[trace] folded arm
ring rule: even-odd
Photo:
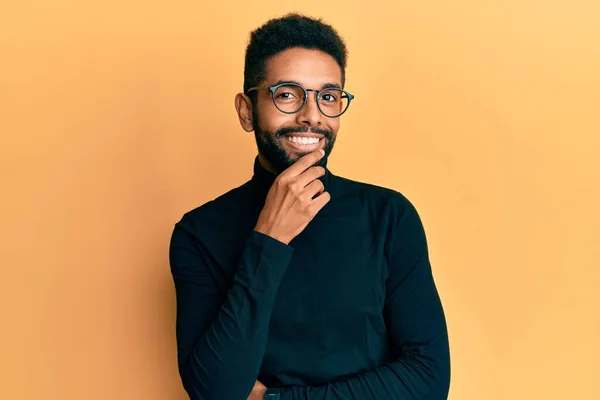
[[[393,351],[393,360],[373,370],[342,380],[319,386],[295,387],[269,389],[268,393],[279,393],[279,400],[377,400],[381,399],[400,400],[447,400],[450,380],[450,361],[447,328],[443,308],[435,285],[429,260],[425,234],[420,218],[413,206],[401,197],[401,207],[390,232],[388,253],[389,271],[387,282],[384,314]]]
[[[192,400],[207,400],[211,399],[230,400],[246,399],[255,385],[265,351],[271,312],[279,284],[291,259],[292,248],[270,237],[254,231],[249,236],[231,286],[227,291],[215,281],[214,265],[209,253],[185,222],[180,222],[176,226],[172,235],[170,247],[170,263],[176,291],[177,305],[177,319],[176,326],[179,370],[183,385]]]

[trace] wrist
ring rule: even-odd
[[[262,227],[258,225],[254,228],[255,231],[270,237],[274,239],[287,245],[288,245],[291,240],[275,233],[271,230],[267,228]]]
[[[247,400],[262,400],[266,398],[270,400],[274,400],[276,399],[278,400],[278,397],[269,399],[270,398],[265,395],[268,391],[267,387],[263,385],[260,381],[256,381],[256,382]]]

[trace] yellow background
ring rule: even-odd
[[[150,2],[146,1],[2,1],[0,5],[1,259],[0,399],[100,400],[117,399],[185,399],[176,370],[174,324],[174,292],[168,267],[167,249],[173,224],[185,212],[250,178],[255,149],[254,138],[240,129],[232,102],[243,81],[243,53],[250,31],[270,18],[295,9],[327,19],[344,35],[350,50],[346,88],[357,96],[343,122],[329,167],[336,174],[401,190],[417,206],[427,230],[434,272],[447,313],[452,353],[451,400],[600,399],[600,297],[598,293],[600,254],[600,115],[600,2],[594,1],[357,1]]]

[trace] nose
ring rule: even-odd
[[[318,108],[315,92],[308,92],[308,97],[306,103],[302,109],[297,113],[296,118],[298,124],[309,126],[318,126],[322,125],[322,115]]]

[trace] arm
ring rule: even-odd
[[[177,296],[177,320],[176,324],[179,370],[183,385],[192,400],[238,400],[247,398],[255,384],[263,357],[267,340],[270,314],[279,284],[291,259],[292,251],[291,247],[259,232],[253,231],[248,239],[230,289],[226,294],[220,290],[209,270],[207,253],[183,221],[177,224],[172,235],[170,249],[170,263]]]
[[[450,361],[446,322],[441,302],[433,279],[424,230],[416,210],[409,202],[400,196],[401,209],[389,235],[390,240],[388,249],[389,273],[386,285],[386,301],[384,311],[393,353],[393,361],[368,372],[322,386],[269,389],[268,393],[280,393],[280,400],[377,400],[381,399],[400,400],[447,400],[450,378]]]

